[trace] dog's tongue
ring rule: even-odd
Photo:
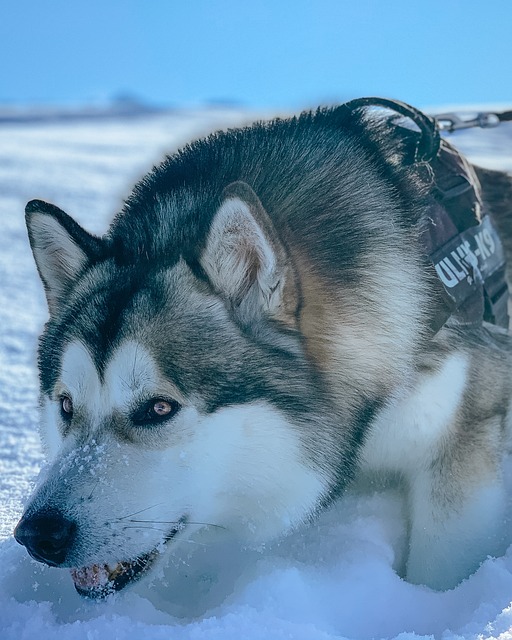
[[[79,569],[71,569],[71,575],[76,588],[83,591],[92,590],[106,587],[111,580],[110,575],[112,573],[106,565],[99,565],[95,564],[88,567],[83,567]]]
[[[129,583],[138,578],[144,572],[148,565],[151,556],[149,553],[148,556],[139,558],[136,562],[120,562],[113,566],[105,564],[103,565],[94,564],[89,566],[71,570],[71,574],[76,590],[82,595],[94,599],[102,599],[115,592],[123,588]]]

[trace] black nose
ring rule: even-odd
[[[77,527],[75,522],[66,519],[58,510],[47,510],[22,517],[14,532],[14,536],[17,542],[25,546],[32,557],[36,560],[52,566],[57,566],[63,563],[75,537]]]

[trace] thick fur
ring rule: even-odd
[[[273,539],[306,521],[343,493],[353,478],[393,475],[402,481],[409,505],[410,551],[404,574],[409,580],[440,589],[451,588],[476,569],[488,554],[502,553],[507,541],[501,526],[506,502],[502,485],[501,460],[510,421],[511,343],[507,334],[488,326],[469,329],[450,323],[434,337],[429,328],[438,294],[419,242],[429,198],[428,172],[408,161],[410,141],[387,119],[339,108],[216,134],[169,157],[138,184],[104,238],[92,237],[57,207],[37,201],[28,204],[27,221],[33,251],[48,299],[50,317],[40,342],[42,434],[51,464],[27,508],[22,527],[43,514],[59,514],[74,526],[63,557],[53,565],[74,567],[130,560],[156,549],[172,529],[172,546],[205,524],[232,529],[249,544]],[[133,417],[143,404],[158,398],[176,401],[181,409],[170,419],[140,426]],[[504,222],[508,210],[497,194],[505,191],[482,172],[485,196],[499,219],[507,248],[512,241],[511,227]],[[62,413],[62,398],[73,399],[73,416]]]

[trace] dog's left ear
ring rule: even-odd
[[[294,274],[290,261],[271,220],[260,201],[250,186],[243,182],[235,182],[226,187],[222,195],[222,202],[213,219],[209,232],[205,249],[201,257],[201,264],[214,288],[228,303],[243,322],[249,322],[262,313],[293,326],[297,302]]]

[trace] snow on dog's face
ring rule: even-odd
[[[118,257],[107,242],[88,235],[64,213],[39,201],[28,206],[30,240],[48,300],[51,315],[40,344],[42,435],[51,462],[14,534],[34,558],[54,566],[70,567],[78,592],[97,598],[121,588],[147,571],[167,543],[174,543],[205,526],[231,529],[248,542],[259,542],[276,537],[309,517],[339,480],[321,471],[316,456],[334,455],[342,460],[340,438],[326,428],[329,412],[303,354],[298,338],[286,323],[284,291],[290,279],[281,247],[270,236],[269,221],[257,221],[257,201],[241,187],[228,196],[214,218],[197,265],[181,258],[128,264]]]

